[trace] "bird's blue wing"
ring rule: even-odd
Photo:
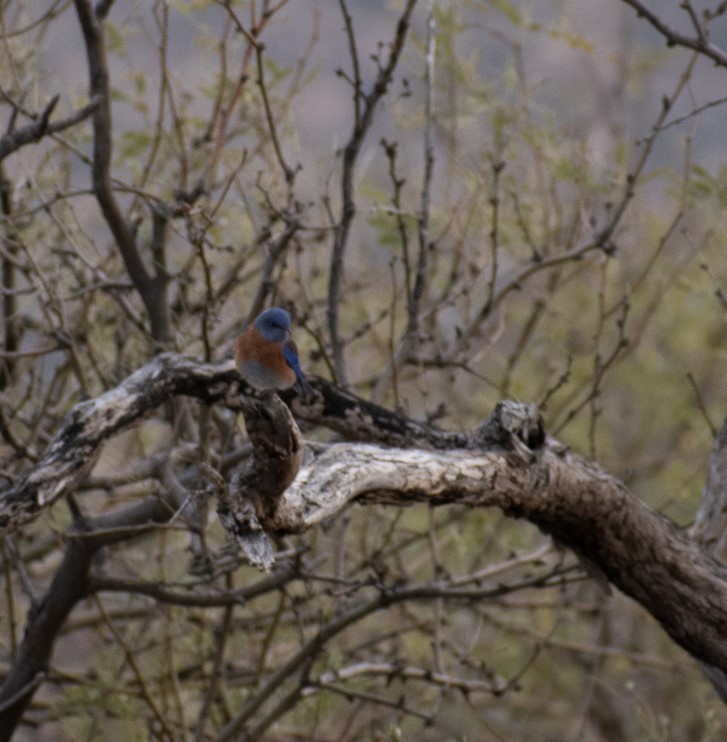
[[[289,339],[283,346],[283,355],[286,361],[295,373],[298,384],[304,392],[308,387],[301,368],[298,357],[297,348],[293,340]]]

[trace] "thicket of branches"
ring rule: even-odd
[[[535,10],[506,0],[472,3],[405,0],[378,8],[291,0],[119,3],[109,0],[0,3],[0,111],[0,292],[0,509],[2,586],[6,608],[0,615],[0,739],[95,739],[107,734],[168,740],[286,739],[718,739],[727,720],[727,568],[724,563],[727,433],[716,434],[723,407],[725,165],[715,155],[725,99],[712,94],[726,80],[725,4],[547,3]],[[259,398],[240,381],[230,360],[230,342],[260,310],[275,304],[290,309],[312,398]],[[609,48],[609,24],[620,31]]]

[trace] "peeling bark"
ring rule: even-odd
[[[526,519],[594,562],[614,585],[643,605],[662,625],[670,636],[693,655],[727,673],[727,568],[701,549],[684,531],[637,499],[616,479],[593,464],[564,450],[559,443],[550,440],[525,459],[512,450],[496,447],[488,452],[454,451],[436,452],[406,449],[387,449],[365,444],[336,444],[303,469],[281,500],[273,518],[262,523],[265,528],[287,532],[308,530],[352,501],[401,505],[420,502],[432,505],[455,503],[472,507],[500,507],[506,514]],[[506,409],[518,403],[502,403]]]
[[[330,427],[355,439],[369,438],[376,443],[345,442],[316,448],[301,469],[302,442],[290,412],[275,395],[259,400],[240,396],[241,383],[230,361],[218,366],[197,363],[173,354],[163,354],[112,390],[73,409],[41,460],[10,488],[0,494],[0,526],[7,528],[27,521],[78,484],[103,441],[135,423],[174,395],[183,394],[243,411],[254,448],[253,461],[233,477],[222,509],[230,506],[256,529],[285,533],[306,531],[354,501],[364,504],[456,504],[472,507],[498,507],[511,516],[527,519],[597,565],[614,585],[643,605],[657,619],[672,638],[705,665],[709,679],[727,677],[727,567],[702,548],[702,542],[646,506],[616,478],[544,435],[542,422],[534,406],[511,402],[500,403],[489,420],[469,433],[450,433],[424,426],[360,400],[320,380],[310,380],[315,393],[306,402],[284,395],[298,417]],[[707,490],[718,494],[722,444],[716,442]],[[711,547],[719,540],[708,538]]]
[[[159,405],[177,395],[194,396],[210,404],[226,399],[229,407],[240,406],[235,382],[240,380],[232,362],[221,365],[200,364],[175,354],[161,354],[130,376],[121,384],[96,398],[76,404],[69,413],[39,462],[10,487],[0,492],[0,531],[14,528],[34,519],[41,510],[73,491],[92,467],[103,443],[115,435],[137,423],[154,411]]]

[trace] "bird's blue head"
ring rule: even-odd
[[[285,342],[291,325],[291,318],[287,311],[278,307],[274,307],[264,311],[258,316],[254,322],[255,327],[265,339],[275,342]]]

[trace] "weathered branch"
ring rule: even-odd
[[[274,518],[265,526],[290,531],[307,529],[352,501],[397,504],[423,502],[433,505],[452,503],[474,507],[498,507],[508,514],[530,520],[565,544],[594,561],[614,585],[643,605],[655,616],[674,640],[697,657],[727,672],[727,568],[702,550],[687,534],[629,493],[621,483],[596,466],[564,450],[558,443],[551,441],[526,455],[505,445],[480,453],[460,451],[430,452],[407,449],[384,449],[366,444],[336,444],[303,469],[283,497]],[[509,432],[503,428],[503,441]]]
[[[708,465],[706,480],[701,499],[700,505],[689,535],[699,543],[706,552],[719,558],[723,556],[725,545],[725,527],[727,523],[727,419],[715,437]],[[724,702],[727,702],[727,672],[722,668],[714,666],[711,662],[700,661],[699,665],[703,673],[712,684]]]
[[[535,407],[512,402],[500,404],[489,421],[468,434],[451,434],[424,427],[345,394],[315,379],[311,402],[291,401],[296,414],[360,437],[367,430],[375,437],[377,419],[389,426],[376,440],[399,441],[396,449],[361,443],[339,443],[326,448],[302,468],[284,493],[300,462],[299,439],[288,414],[266,410],[265,401],[255,403],[256,420],[248,416],[256,460],[237,496],[256,492],[255,514],[265,529],[282,532],[304,532],[352,502],[402,505],[420,502],[435,505],[454,503],[471,507],[499,507],[509,515],[527,519],[597,565],[614,585],[643,605],[677,643],[718,672],[727,674],[727,568],[703,550],[696,540],[628,492],[622,483],[595,465],[571,453],[553,439],[546,439]],[[41,460],[11,488],[0,494],[0,523],[4,527],[30,519],[41,507],[68,492],[85,472],[102,442],[140,419],[175,394],[187,394],[240,409],[239,381],[230,361],[215,367],[165,353],[104,395],[76,406]],[[337,426],[331,420],[340,413]]]
[[[69,413],[40,460],[10,487],[0,493],[0,530],[18,526],[34,518],[39,512],[73,490],[92,467],[102,444],[123,430],[137,423],[160,405],[177,395],[193,396],[210,404],[223,403],[232,409],[241,410],[242,401],[239,396],[240,378],[231,360],[218,365],[200,363],[176,354],[166,353],[160,355],[126,379],[123,383],[94,399],[77,404]],[[487,440],[488,430],[484,427],[470,433],[447,432],[419,423],[367,402],[322,380],[310,378],[310,385],[316,392],[307,404],[295,401],[295,411],[300,418],[335,430],[351,439],[372,441],[399,446],[410,445],[422,448],[460,448],[477,447]],[[280,395],[291,403],[296,394],[291,391]]]
[[[38,463],[8,489],[0,493],[0,530],[17,526],[35,517],[39,511],[71,492],[91,469],[102,444],[111,437],[144,418],[160,405],[178,394],[194,396],[210,403],[217,402],[229,396],[228,405],[234,406],[236,388],[234,382],[239,378],[231,362],[220,366],[197,363],[178,355],[162,354],[129,377],[119,386],[94,399],[77,404],[68,415]]]
[[[301,466],[303,455],[303,442],[298,428],[287,406],[274,394],[265,394],[260,397],[245,397],[240,400],[247,432],[254,449],[253,458],[244,462],[233,474],[229,489],[223,488],[218,498],[218,512],[221,521],[227,532],[243,551],[251,563],[266,570],[274,564],[274,554],[260,523],[272,517],[286,488],[293,482]]]

